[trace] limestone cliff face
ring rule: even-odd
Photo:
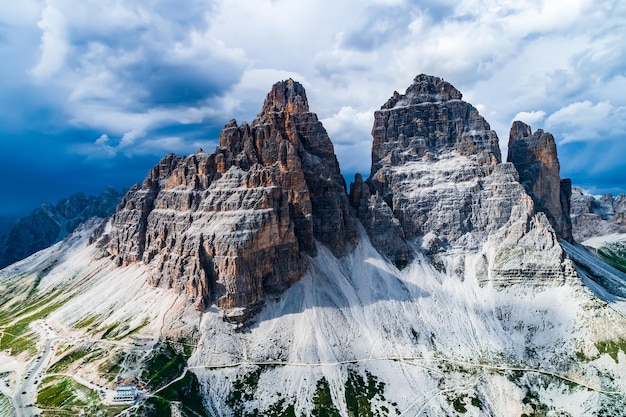
[[[325,244],[339,257],[349,253],[357,238],[356,226],[348,201],[344,182],[328,135],[315,114],[310,112],[304,88],[292,79],[274,85],[265,102],[262,111],[251,125],[231,121],[220,134],[220,144],[214,154],[199,152],[188,157],[168,155],[149,173],[142,186],[130,189],[112,220],[112,230],[100,239],[104,255],[111,256],[122,266],[141,261],[153,267],[152,284],[176,289],[187,294],[200,310],[214,302],[236,321],[252,314],[268,295],[282,291],[302,276],[306,265],[306,255],[316,256],[315,240]]]
[[[403,262],[409,257],[408,242],[414,242],[429,254],[458,245],[465,247],[474,246],[485,238],[488,232],[500,227],[508,221],[513,204],[520,200],[523,190],[515,178],[516,174],[510,165],[505,164],[496,170],[501,158],[496,134],[473,106],[461,100],[461,93],[441,78],[419,74],[403,96],[395,92],[392,98],[376,112],[373,130],[372,167],[366,192],[353,192],[352,201],[376,246],[376,240],[382,241],[376,248],[394,261]],[[378,231],[387,230],[394,235],[399,226],[404,243],[387,244],[392,238],[381,239]],[[493,216],[486,213],[493,206]]]
[[[474,254],[483,252],[482,261],[474,264],[472,274],[482,281],[489,281],[502,287],[520,281],[559,282],[572,275],[573,270],[565,255],[546,213],[538,213],[534,199],[524,188],[520,174],[512,162],[502,163],[497,135],[473,106],[463,101],[461,93],[451,85],[438,77],[419,75],[404,94],[394,93],[390,100],[376,112],[373,130],[372,171],[366,182],[358,175],[351,187],[351,201],[373,244],[381,254],[401,266],[412,258],[415,246],[431,256],[452,256],[456,253]],[[542,162],[543,154],[530,154],[527,162]],[[561,197],[560,180],[557,174],[557,203]],[[461,262],[455,269],[465,271],[466,266]]]
[[[570,214],[571,180],[560,178],[560,169],[554,137],[540,129],[533,134],[530,127],[522,122],[515,120],[510,131],[507,160],[515,165],[519,173],[521,182],[534,201],[538,210],[544,212],[553,226],[559,237],[572,241],[572,236]]]

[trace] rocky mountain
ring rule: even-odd
[[[150,281],[153,285],[184,292],[201,311],[215,302],[234,320],[243,320],[261,306],[268,295],[281,292],[302,277],[307,267],[307,257],[317,255],[316,241],[329,247],[337,257],[344,256],[353,248],[357,238],[356,222],[350,212],[346,189],[330,139],[316,115],[310,112],[304,88],[292,79],[275,84],[265,100],[262,111],[250,125],[232,120],[221,133],[219,147],[212,155],[202,152],[186,157],[168,155],[149,174],[142,186],[131,189],[112,220],[112,230],[100,242],[104,256],[111,256],[120,267],[140,262],[149,266],[153,272]]]
[[[358,175],[351,191],[352,201],[373,245],[385,256],[400,266],[406,264],[415,252],[410,247],[416,244],[422,252],[429,255],[457,252],[480,252],[487,241],[504,232],[507,244],[490,259],[486,252],[482,262],[474,266],[477,279],[507,285],[519,279],[529,281],[536,277],[546,280],[564,280],[571,269],[558,242],[559,237],[569,238],[569,232],[555,233],[546,220],[568,217],[561,206],[544,205],[541,197],[550,195],[551,190],[533,186],[557,178],[557,193],[560,197],[558,167],[553,138],[550,146],[541,135],[531,136],[529,126],[525,137],[516,133],[521,126],[521,122],[514,122],[509,145],[509,162],[502,164],[497,135],[472,105],[461,100],[462,94],[443,79],[420,74],[404,95],[397,93],[376,112],[373,130],[372,171],[364,185]],[[520,158],[521,148],[533,148],[535,152],[526,152],[524,161]],[[510,251],[525,253],[524,258],[512,257]],[[535,240],[538,233],[548,235],[550,239]],[[459,265],[461,275],[465,273],[463,266]]]
[[[579,188],[573,186],[571,201],[571,216],[573,235],[576,241],[583,242],[592,237],[617,233],[621,234],[626,233],[626,194],[621,194],[617,196],[606,194],[598,198],[584,192]]]
[[[599,197],[595,197],[584,192],[574,186],[572,196],[572,210],[571,214],[574,238],[586,246],[598,256],[615,267],[626,272],[626,195],[622,194],[615,196],[608,194]]]
[[[18,220],[0,240],[0,268],[3,268],[59,241],[72,232],[82,223],[92,217],[106,218],[112,215],[121,200],[122,195],[116,190],[109,187],[101,194],[97,196],[87,196],[83,193],[77,193],[61,200],[55,205],[48,203],[43,204],[29,215]]]
[[[533,134],[530,126],[519,121],[515,121],[510,131],[507,161],[513,162],[520,176],[520,180],[528,194],[532,197],[537,210],[545,213],[559,237],[571,241],[572,237],[572,228],[570,214],[570,203],[572,191],[571,180],[560,178],[560,166],[557,155],[556,144],[553,136],[540,129]]]
[[[108,406],[80,391],[78,385],[99,386],[111,393],[119,380],[149,384],[151,389],[134,409],[140,415],[172,415],[176,412],[209,416],[436,416],[625,415],[623,404],[626,393],[626,276],[571,240],[568,182],[561,180],[553,137],[515,121],[511,130],[508,161],[503,163],[496,133],[454,86],[438,77],[418,75],[403,95],[396,92],[375,114],[371,172],[367,180],[357,174],[348,195],[327,133],[308,105],[304,88],[292,79],[274,84],[259,114],[251,124],[227,123],[215,152],[186,156],[169,155],[150,171],[142,185],[130,189],[110,221],[87,224],[64,241],[0,271],[0,372],[9,382],[0,388],[17,406],[32,397],[38,408],[106,416]],[[38,388],[23,378],[27,362],[45,372]],[[46,395],[32,396],[36,392],[58,392],[75,400],[53,405]]]

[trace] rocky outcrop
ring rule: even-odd
[[[379,252],[401,267],[415,255],[415,246],[434,259],[447,259],[459,277],[466,277],[466,267],[472,266],[471,276],[500,287],[525,282],[549,284],[562,282],[573,275],[573,270],[545,213],[537,213],[535,202],[522,185],[520,175],[512,162],[502,163],[497,135],[472,105],[463,101],[461,93],[441,78],[420,74],[404,94],[394,93],[390,100],[376,112],[373,130],[372,167],[371,174],[365,183],[359,174],[351,186],[351,201],[373,244]],[[460,259],[468,259],[452,261],[456,254],[463,254]]]
[[[304,88],[292,79],[275,84],[265,100],[262,111],[250,125],[232,120],[221,132],[219,148],[212,154],[202,152],[186,157],[168,155],[149,174],[141,187],[137,186],[130,190],[112,220],[112,230],[100,240],[104,255],[113,257],[120,266],[141,262],[151,265],[154,272],[151,281],[153,285],[173,288],[188,295],[198,309],[206,309],[214,300],[233,320],[243,320],[255,311],[268,295],[281,292],[304,274],[307,255],[316,256],[316,241],[328,246],[337,257],[347,254],[356,242],[357,230],[332,144],[316,114],[310,112]]]
[[[544,212],[560,238],[572,241],[572,235],[570,215],[571,181],[567,179],[560,179],[560,169],[554,137],[540,129],[533,134],[530,127],[522,122],[515,120],[510,131],[507,161],[512,162],[515,166],[519,173],[521,182],[526,190],[532,197],[538,211]]]
[[[626,194],[622,194],[615,196],[608,193],[598,198],[588,194],[579,188],[572,187],[571,210],[572,231],[574,239],[578,242],[583,242],[591,237],[611,234],[616,233],[626,233]]]
[[[511,165],[502,165],[492,177],[501,159],[497,135],[472,105],[461,100],[461,93],[441,78],[419,74],[403,96],[395,91],[393,97],[376,112],[373,130],[372,168],[365,192],[352,192],[352,201],[373,242],[379,251],[394,261],[404,262],[409,254],[407,241],[416,243],[428,254],[456,246],[477,247],[478,242],[484,241],[489,231],[500,227],[508,221],[513,203],[520,200],[523,190],[516,181]],[[379,230],[386,230],[404,240],[404,244],[389,244],[390,239],[378,239]],[[493,205],[497,199],[496,215],[487,214],[485,206]],[[391,232],[399,228],[401,233]]]
[[[97,196],[87,196],[83,193],[77,193],[61,200],[55,205],[46,202],[36,209],[29,215],[18,220],[15,224],[0,240],[0,269],[4,267],[27,257],[36,252],[62,240],[66,236],[75,230],[80,224],[93,217],[105,218],[112,215],[121,200],[121,194],[114,189],[109,187],[101,194]]]

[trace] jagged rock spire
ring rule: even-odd
[[[539,129],[533,134],[530,126],[520,121],[514,121],[510,131],[507,161],[512,162],[520,174],[520,181],[535,202],[536,209],[545,213],[560,238],[572,241],[572,236],[570,212],[571,184],[570,179],[560,179],[560,165],[558,159],[556,145],[554,138],[551,134]]]
[[[304,87],[299,83],[291,79],[278,82],[273,85],[271,90],[267,96],[263,105],[262,114],[273,112],[285,111],[289,113],[304,113],[309,112],[309,107]]]

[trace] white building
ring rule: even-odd
[[[114,402],[134,402],[135,398],[136,398],[138,393],[138,389],[136,385],[121,384],[118,387],[113,399]]]

